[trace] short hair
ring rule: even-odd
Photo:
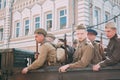
[[[107,24],[106,22],[105,28],[117,29],[116,28],[116,26],[114,22],[108,22]]]
[[[81,24],[77,26],[76,29],[77,30],[83,29],[86,30],[86,26],[82,24]]]
[[[35,34],[43,34],[46,38],[47,33],[44,29],[40,28],[38,29],[36,29],[34,33]]]

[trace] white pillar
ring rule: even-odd
[[[81,24],[89,25],[89,0],[78,0],[78,25]]]
[[[9,44],[10,32],[11,21],[10,20],[11,16],[10,18],[10,9],[11,5],[10,2],[11,4],[10,0],[6,0],[6,10],[5,17],[5,21],[4,34],[4,48],[9,48]]]

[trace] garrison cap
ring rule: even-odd
[[[87,29],[88,33],[90,33],[96,35],[98,34],[97,31],[96,31],[92,29]]]
[[[35,34],[43,34],[45,37],[47,34],[47,33],[44,29],[40,28],[38,29],[36,29],[34,33]]]
[[[116,26],[114,22],[108,22],[107,24],[106,22],[105,28],[117,29],[116,28]]]
[[[85,29],[87,29],[85,28],[87,27],[82,24],[81,24],[77,26],[76,30]]]
[[[55,40],[55,36],[51,33],[49,33],[45,36],[48,37],[49,37]]]

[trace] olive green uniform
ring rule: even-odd
[[[73,63],[69,64],[69,68],[82,68],[87,67],[90,63],[91,65],[91,61],[93,57],[93,46],[91,42],[86,39],[86,40],[83,41],[78,43],[78,46],[73,56]]]
[[[39,50],[40,54],[39,54],[37,59],[29,66],[28,65],[28,70],[36,69],[42,67],[44,65],[49,65],[49,66],[57,64],[56,63],[56,51],[55,46],[54,48],[51,44],[47,42],[43,42],[43,44],[42,42]]]
[[[94,47],[94,55],[91,63],[94,64],[96,64],[101,61],[105,58],[104,51],[101,45],[99,45],[101,44],[95,41],[92,42],[92,43]]]

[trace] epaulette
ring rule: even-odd
[[[87,40],[85,44],[86,45],[91,45],[91,47],[94,47],[90,40]]]
[[[92,44],[91,41],[87,40],[85,44],[85,45]]]

